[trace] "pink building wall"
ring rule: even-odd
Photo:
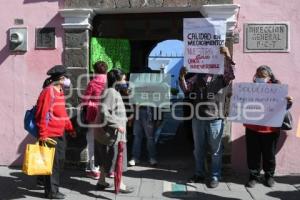
[[[0,154],[0,165],[19,165],[22,161],[21,156],[24,151],[26,143],[34,140],[25,131],[23,127],[23,118],[26,109],[30,108],[35,104],[40,91],[48,69],[55,64],[62,64],[62,40],[63,32],[61,24],[63,20],[58,13],[59,6],[64,0],[1,0],[1,6],[0,19],[1,23],[0,30],[0,102],[0,145],[1,149]],[[28,51],[23,54],[17,54],[9,51],[8,36],[8,32],[10,27],[27,27],[28,33]],[[45,27],[56,27],[56,49],[52,50],[35,50],[35,28],[40,28]],[[16,26],[14,23],[15,18],[24,19],[24,24]]]
[[[64,0],[2,0],[2,8],[0,14],[1,23],[0,30],[0,114],[0,145],[1,149],[0,154],[0,165],[18,165],[22,163],[21,156],[24,151],[25,144],[33,140],[23,129],[23,116],[26,110],[35,104],[43,82],[46,77],[46,72],[52,65],[62,63],[62,43],[63,31],[61,25],[63,19],[58,15],[58,10]],[[297,153],[300,151],[300,138],[296,137],[297,130],[300,111],[298,102],[300,95],[297,90],[298,84],[297,80],[300,74],[300,70],[297,65],[300,61],[299,51],[300,41],[298,34],[300,31],[300,26],[297,25],[300,20],[299,9],[300,5],[300,1],[296,0],[285,1],[265,0],[246,1],[244,0],[235,0],[234,3],[241,5],[238,21],[238,25],[237,30],[240,30],[240,43],[234,45],[234,58],[237,63],[236,77],[236,82],[252,81],[255,70],[259,65],[266,64],[271,66],[278,78],[284,83],[289,84],[289,94],[294,97],[294,104],[292,110],[295,122],[295,129],[286,134],[282,134],[277,157],[277,172],[281,174],[294,173],[299,173],[300,169],[300,158]],[[243,24],[249,22],[254,22],[259,22],[282,21],[290,22],[291,49],[289,53],[243,53]],[[246,162],[244,129],[242,125],[234,123],[232,134],[232,160],[233,168],[239,171],[246,171]],[[28,31],[28,51],[24,54],[16,54],[9,51],[7,34],[10,27],[27,27]],[[35,28],[40,28],[45,26],[56,27],[56,49],[52,50],[35,50]],[[14,18],[20,18],[24,19],[24,25],[14,26]]]
[[[238,25],[237,30],[240,30],[240,43],[234,45],[234,58],[237,63],[236,76],[236,82],[251,82],[254,74],[257,67],[263,64],[269,65],[273,70],[276,77],[283,83],[289,85],[289,95],[294,98],[294,103],[292,108],[292,112],[294,119],[294,123],[295,127],[292,131],[288,131],[287,134],[282,133],[278,147],[279,152],[277,154],[277,167],[276,169],[278,174],[296,173],[300,173],[300,158],[299,154],[300,150],[300,138],[296,136],[300,111],[299,99],[300,101],[299,84],[300,70],[299,66],[300,60],[300,40],[299,36],[300,28],[299,24],[300,18],[299,11],[300,5],[300,1],[296,0],[283,1],[267,0],[258,0],[252,1],[238,0],[234,0],[234,3],[241,5],[238,21]],[[286,53],[243,53],[243,27],[244,23],[253,22],[283,22],[281,21],[290,22],[290,43],[291,45],[290,52]],[[239,171],[246,171],[246,156],[245,147],[244,128],[241,124],[233,123],[232,140],[233,144],[232,149],[232,160],[233,168]]]

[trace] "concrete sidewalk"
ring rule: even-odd
[[[273,188],[269,188],[259,183],[255,188],[250,189],[243,186],[248,177],[235,175],[227,176],[223,179],[218,188],[212,189],[208,188],[205,184],[187,184],[186,179],[191,174],[187,170],[190,163],[178,163],[172,170],[168,164],[162,163],[156,168],[138,166],[129,168],[125,175],[125,183],[135,187],[135,193],[124,195],[123,194],[115,195],[113,189],[106,191],[95,191],[95,187],[96,181],[85,177],[85,175],[82,171],[74,170],[65,170],[62,180],[61,192],[67,195],[67,199],[73,200],[94,199],[103,199],[146,200],[155,199],[159,200],[164,199],[242,199],[259,199],[263,200],[270,199],[275,199],[300,200],[300,176],[292,176],[276,177],[276,183]],[[43,198],[43,190],[36,187],[36,182],[35,177],[30,177],[23,174],[20,169],[12,169],[5,167],[0,167],[0,199],[39,199]],[[109,182],[113,183],[113,179],[108,179]]]
[[[294,200],[300,200],[300,174],[296,175],[276,177],[276,183],[273,188],[269,188],[261,184],[257,184],[255,188],[250,189],[245,187],[244,185],[248,179],[247,175],[237,174],[227,165],[223,165],[223,178],[218,188],[212,189],[208,188],[205,184],[187,184],[186,181],[193,175],[193,171],[194,166],[192,145],[186,141],[185,137],[179,135],[171,140],[162,141],[158,146],[158,154],[159,165],[155,168],[151,168],[148,163],[142,162],[140,166],[130,167],[124,175],[124,182],[129,185],[135,187],[135,193],[124,195],[123,194],[115,195],[113,189],[106,191],[95,191],[96,180],[86,178],[83,170],[66,169],[62,175],[61,188],[61,192],[67,195],[67,199],[74,200],[95,199],[142,200],[187,199],[208,199],[225,200],[232,199],[234,200],[239,199],[246,200],[251,199],[264,200],[271,199]],[[0,167],[0,200],[7,199],[40,199],[44,197],[43,190],[36,187],[36,178],[24,175],[20,169],[13,169],[5,167]],[[109,183],[113,183],[113,179],[108,179]]]

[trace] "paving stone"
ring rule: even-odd
[[[216,188],[210,188],[206,186],[208,185],[204,184],[204,189],[207,191],[229,191],[229,188],[226,183],[222,182],[220,182],[218,187]]]
[[[275,184],[271,189],[275,191],[297,191],[297,188],[294,187],[294,185],[279,183],[275,183]]]
[[[164,198],[163,195],[163,181],[159,180],[155,180],[154,184],[153,193],[153,197],[156,198],[160,199]]]
[[[267,196],[278,199],[287,200],[299,200],[300,198],[300,192],[296,190],[297,191],[273,191],[266,194]]]
[[[229,182],[230,183],[226,183],[230,191],[247,191],[244,184],[241,184]]]
[[[187,187],[187,191],[193,191],[204,192],[205,188],[204,190],[204,185],[206,184],[200,183],[186,183]]]
[[[128,199],[133,200],[140,200],[143,198],[139,197],[133,197],[129,196],[131,197],[127,196],[118,196],[117,195],[116,200],[130,200]]]
[[[207,199],[226,199],[239,200],[237,199],[246,200],[252,200],[252,198],[250,194],[246,192],[240,191],[211,191],[201,195],[200,194],[200,198],[202,195],[205,196],[205,195],[209,198]]]
[[[249,193],[252,197],[254,199],[258,200],[269,199],[273,199],[265,194],[268,194],[266,193],[272,192],[272,189],[261,184],[256,184],[254,188],[248,188],[248,187],[246,188]]]
[[[258,184],[253,188],[244,188],[244,176],[239,180],[230,181],[230,179],[225,179],[226,181],[220,183],[219,187],[214,189],[207,188],[207,186],[201,183],[194,184],[179,180],[175,181],[176,176],[171,179],[167,179],[165,174],[170,174],[168,170],[156,169],[154,178],[151,178],[152,168],[143,167],[139,167],[140,171],[137,171],[134,176],[124,175],[124,183],[136,188],[135,193],[114,195],[114,187],[103,191],[96,191],[95,186],[98,181],[85,177],[85,172],[73,170],[65,170],[62,176],[60,191],[68,196],[66,199],[75,200],[84,199],[137,200],[164,200],[168,199],[193,200],[203,199],[207,200],[226,199],[238,200],[239,199],[246,200],[250,199],[261,200],[275,199],[300,200],[300,191],[294,186],[299,183],[298,176],[275,178],[277,182],[273,188],[266,187],[262,184]],[[6,167],[0,167],[0,199],[28,199],[32,200],[44,198],[44,190],[36,188],[36,177],[24,175],[20,169],[10,169]],[[144,176],[146,171],[150,172],[146,178],[139,178]],[[108,182],[113,183],[113,179],[107,179]]]
[[[142,179],[140,190],[138,195],[142,197],[153,197],[154,195],[153,193],[155,181],[154,180],[146,179],[147,180]]]

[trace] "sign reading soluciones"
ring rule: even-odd
[[[233,86],[233,94],[231,97],[230,112],[228,120],[247,124],[276,127],[281,127],[286,110],[287,103],[286,99],[288,92],[288,86],[283,84],[272,84],[250,83],[235,83]]]

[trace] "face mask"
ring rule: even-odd
[[[63,86],[68,88],[68,86],[69,88],[71,84],[71,80],[69,78],[65,78],[63,84]]]
[[[124,90],[128,89],[128,84],[126,83],[121,83],[116,85],[116,90]]]
[[[258,83],[267,83],[269,80],[269,78],[255,78],[255,82]]]

